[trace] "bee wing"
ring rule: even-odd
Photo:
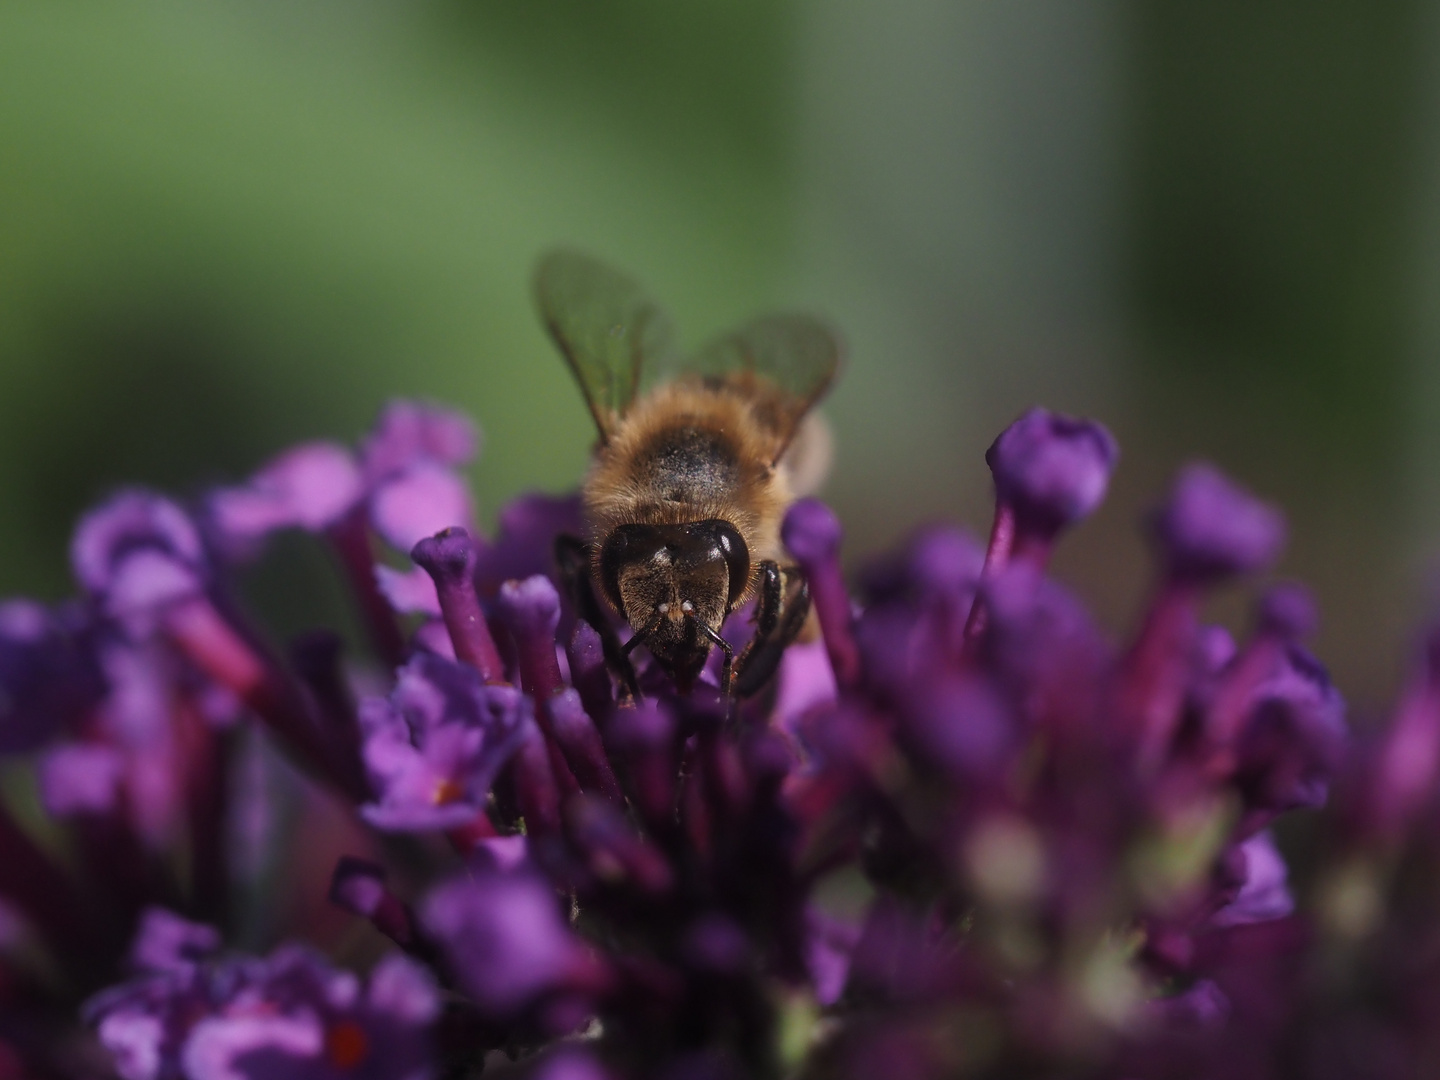
[[[542,258],[535,275],[535,294],[543,321],[576,378],[603,439],[607,439],[638,393],[643,367],[671,353],[673,336],[670,320],[634,280],[611,267],[577,251],[561,249]]]
[[[806,414],[824,394],[837,373],[843,350],[839,338],[824,322],[802,314],[778,314],[761,317],[711,342],[692,359],[691,368],[707,378],[718,378],[751,397],[759,420],[777,435],[776,462],[794,437]]]

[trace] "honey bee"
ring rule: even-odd
[[[609,626],[587,586],[592,586],[633,631],[626,645],[608,639],[607,654],[634,690],[629,654],[642,643],[683,693],[689,691],[713,648],[722,649],[721,691],[744,697],[763,687],[808,615],[809,591],[795,567],[782,568],[781,519],[794,497],[812,426],[803,423],[836,374],[842,349],[829,328],[807,315],[783,314],[757,318],[677,363],[667,317],[629,277],[580,253],[558,250],[542,260],[536,275],[536,295],[544,323],[580,386],[600,436],[581,492],[587,533],[585,541],[563,540],[557,550],[563,573],[576,588],[580,614],[604,633]],[[738,657],[720,632],[729,615],[757,595],[754,638]]]

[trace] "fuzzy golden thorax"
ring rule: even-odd
[[[767,424],[756,397],[727,382],[706,382],[696,378],[664,384],[634,403],[597,451],[582,491],[590,541],[597,553],[614,530],[625,525],[679,525],[710,520],[729,522],[745,541],[752,568],[763,559],[780,559],[779,523],[792,498],[784,470],[773,463],[783,447],[782,436]],[[736,605],[750,594],[749,586]]]

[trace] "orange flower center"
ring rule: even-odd
[[[348,1070],[357,1066],[368,1056],[369,1040],[364,1030],[355,1021],[339,1021],[329,1028],[326,1034],[325,1049],[327,1057],[334,1066],[343,1070]]]
[[[460,800],[464,794],[464,787],[456,780],[452,778],[446,778],[437,783],[433,796],[434,805],[446,805]]]

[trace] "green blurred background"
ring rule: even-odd
[[[839,444],[829,495],[848,522],[857,557],[936,517],[989,525],[984,446],[1027,403],[1099,415],[1120,435],[1125,455],[1110,505],[1063,550],[1061,568],[1117,632],[1130,623],[1149,583],[1137,521],[1180,460],[1208,456],[1289,509],[1295,535],[1282,572],[1316,585],[1327,616],[1318,648],[1353,698],[1379,702],[1400,677],[1409,627],[1426,608],[1440,513],[1440,11],[1414,0],[1247,4],[1236,0],[399,0],[136,0],[123,4],[12,0],[0,6],[0,592],[56,597],[68,591],[64,543],[76,513],[114,484],[139,481],[187,494],[241,475],[292,440],[319,435],[353,439],[390,395],[430,396],[470,410],[487,436],[473,479],[484,516],[522,489],[564,490],[580,478],[592,432],[584,408],[533,317],[527,282],[536,254],[556,241],[580,244],[636,272],[672,309],[691,343],[765,307],[812,307],[842,326],[852,346],[848,371],[827,407]],[[335,600],[297,547],[292,568],[261,573],[256,598],[287,629]],[[1238,596],[1216,610],[1241,621]]]

